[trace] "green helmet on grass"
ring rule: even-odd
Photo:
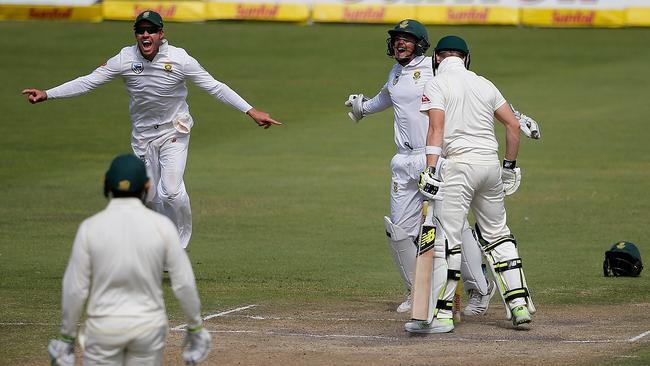
[[[392,29],[387,32],[390,36],[387,40],[387,55],[392,57],[394,54],[392,43],[394,37],[400,34],[409,34],[415,37],[417,41],[414,53],[418,56],[423,55],[429,48],[430,46],[427,29],[421,23],[416,20],[410,19],[405,19],[400,22]]]
[[[622,241],[613,245],[610,250],[606,251],[603,265],[604,275],[607,276],[630,276],[634,277],[639,276],[643,268],[640,252],[634,243]]]

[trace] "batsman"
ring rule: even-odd
[[[434,51],[436,76],[425,85],[421,108],[428,115],[429,125],[426,150],[427,168],[421,175],[420,188],[425,197],[440,202],[436,210],[436,215],[447,240],[447,247],[453,250],[466,244],[462,235],[469,210],[473,212],[481,245],[494,276],[506,308],[507,317],[512,320],[514,327],[521,327],[531,322],[535,309],[530,296],[516,242],[506,222],[505,195],[513,193],[519,185],[521,174],[516,163],[520,140],[520,123],[505,99],[493,83],[469,70],[470,52],[465,40],[456,36],[447,36],[440,39]],[[494,118],[505,125],[506,133],[505,159],[500,167],[498,153],[498,144],[494,130]],[[431,328],[426,320],[409,322],[405,326],[406,330]],[[452,291],[456,283],[450,283],[446,291]],[[435,283],[437,266],[434,261],[433,267]],[[439,162],[442,156],[446,162],[441,166]]]

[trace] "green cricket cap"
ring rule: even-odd
[[[449,35],[444,37],[439,40],[436,46],[434,51],[436,54],[442,51],[457,51],[461,52],[465,54],[469,54],[469,49],[466,42],[462,38],[453,35]]]
[[[641,260],[640,252],[635,244],[626,241],[622,241],[614,244],[608,252],[620,253],[624,253],[639,261]]]
[[[139,22],[144,21],[148,21],[157,26],[161,28],[163,28],[163,20],[160,14],[152,10],[147,10],[142,12],[137,16],[137,17],[134,23],[134,27],[137,26]]]
[[[388,31],[389,35],[392,37],[400,33],[404,33],[414,35],[418,41],[423,39],[429,42],[428,37],[428,33],[425,27],[419,21],[411,19],[406,19],[401,21],[392,29]]]
[[[131,154],[125,154],[116,157],[112,162],[105,176],[105,186],[106,190],[105,194],[108,194],[108,191],[130,193],[139,192],[146,186],[148,179],[145,165],[142,160]]]

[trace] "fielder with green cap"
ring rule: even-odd
[[[394,140],[398,150],[391,160],[390,215],[384,217],[384,225],[388,238],[389,248],[407,293],[406,299],[397,307],[397,312],[410,312],[412,303],[411,290],[415,268],[416,247],[414,243],[419,234],[423,198],[418,189],[418,173],[426,168],[425,149],[428,124],[427,116],[419,111],[425,83],[433,78],[433,59],[425,55],[430,46],[427,28],[417,20],[406,19],[399,22],[388,31],[387,48],[387,55],[396,61],[389,72],[387,81],[376,95],[370,100],[362,94],[351,94],[345,104],[352,109],[347,115],[356,123],[369,114],[378,113],[393,106],[394,118]],[[474,252],[469,249],[461,264],[460,252],[450,253],[451,271],[454,279],[461,266],[464,287],[470,294],[468,304],[465,310],[465,315],[478,315],[486,312],[492,292],[481,267],[482,259],[479,247],[468,223],[463,232],[463,239],[469,243],[465,248],[475,248]],[[535,122],[525,115],[521,115],[523,123]]]
[[[49,342],[48,351],[54,365],[74,365],[74,348],[78,330],[78,323],[85,305],[87,314],[83,333],[79,334],[85,365],[128,365],[133,364],[162,365],[164,348],[168,325],[161,285],[164,267],[168,268],[172,289],[188,320],[187,336],[189,347],[181,356],[188,364],[195,364],[206,359],[212,346],[210,334],[203,328],[199,300],[192,268],[187,255],[180,245],[177,231],[174,225],[167,217],[146,208],[143,203],[149,183],[144,163],[134,155],[122,155],[115,158],[105,176],[103,193],[111,198],[106,208],[82,222],[75,238],[70,259],[63,279],[61,336]]]
[[[507,316],[517,328],[531,322],[535,309],[529,293],[515,239],[506,223],[505,195],[512,193],[518,186],[516,164],[520,139],[520,123],[500,91],[488,80],[467,69],[470,63],[470,50],[466,42],[458,36],[447,36],[440,39],[435,48],[435,63],[436,77],[426,82],[420,110],[428,115],[427,154],[427,169],[421,174],[420,185],[422,193],[428,198],[439,202],[436,212],[447,241],[447,246],[453,250],[465,245],[462,234],[470,208],[475,216],[478,236],[506,307]],[[494,117],[506,126],[506,145],[503,166],[499,165],[498,144],[494,130]],[[407,330],[428,329],[434,326],[425,322],[410,322],[405,325]],[[438,164],[441,157],[445,157],[445,165]]]
[[[45,91],[37,89],[25,89],[22,93],[27,95],[30,103],[38,103],[46,100],[78,96],[89,92],[117,77],[122,77],[130,99],[129,109],[132,125],[131,146],[134,153],[146,163],[152,185],[147,198],[147,206],[169,217],[175,224],[180,234],[182,248],[188,247],[192,232],[192,218],[190,201],[183,179],[188,152],[191,130],[194,124],[186,99],[188,94],[186,81],[191,81],[216,99],[233,107],[251,117],[257,125],[267,128],[281,123],[271,118],[268,113],[257,110],[228,86],[213,77],[191,56],[184,49],[172,46],[165,37],[164,23],[161,15],[152,10],[147,10],[138,15],[133,25],[136,44],[125,48],[91,73]]]

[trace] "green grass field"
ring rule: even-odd
[[[285,123],[281,128],[258,129],[251,120],[191,85],[189,102],[195,121],[185,181],[193,204],[194,234],[189,253],[196,274],[204,312],[213,312],[244,304],[259,303],[283,306],[304,302],[329,303],[385,298],[398,301],[404,294],[387,248],[382,219],[388,212],[389,162],[394,152],[391,110],[365,119],[356,126],[349,121],[343,102],[352,91],[372,95],[380,89],[393,62],[385,54],[386,26],[334,25],[306,26],[264,23],[208,23],[204,24],[168,24],[165,31],[171,43],[189,50],[216,78],[229,84],[252,104]],[[603,278],[602,269],[603,252],[620,239],[636,243],[647,262],[650,256],[647,226],[650,212],[650,159],[647,127],[650,108],[647,89],[650,29],[541,29],[502,27],[428,27],[433,43],[441,36],[454,33],[466,38],[472,51],[472,70],[490,78],[516,107],[541,123],[543,138],[539,143],[523,139],[518,161],[525,173],[520,191],[507,200],[509,224],[518,239],[529,285],[538,306],[561,304],[620,304],[620,312],[629,304],[650,302],[650,283],[647,270],[638,278]],[[58,333],[61,281],[76,229],[81,220],[106,206],[100,184],[110,161],[116,154],[130,151],[129,99],[119,79],[86,96],[31,105],[19,93],[26,87],[47,88],[88,73],[133,40],[130,23],[70,24],[47,22],[2,22],[0,26],[2,119],[0,154],[0,364],[12,364],[44,356],[47,340]],[[167,290],[170,324],[184,321],[178,305]],[[650,364],[646,343],[627,364]]]

